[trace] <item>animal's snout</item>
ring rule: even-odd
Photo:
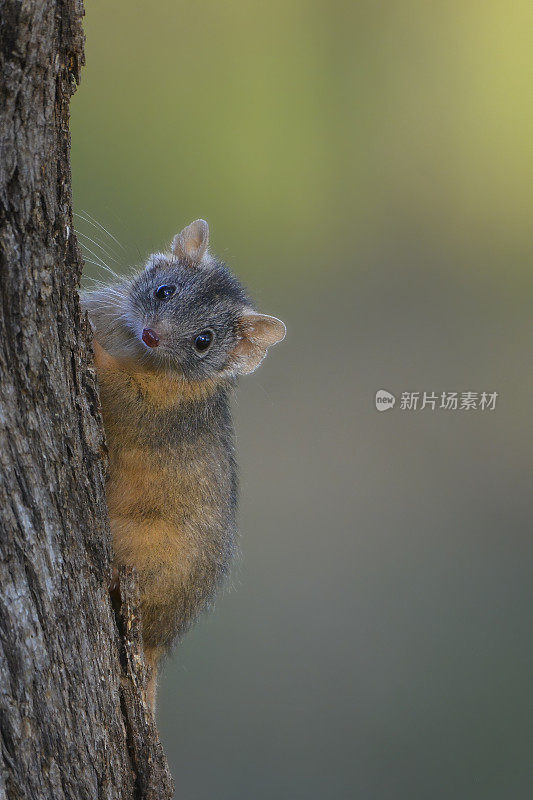
[[[153,348],[158,346],[160,342],[160,339],[156,332],[153,329],[145,328],[142,333],[142,339],[145,344],[150,347]]]

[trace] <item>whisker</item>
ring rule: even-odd
[[[87,239],[97,247],[98,247],[103,251],[105,255],[115,262],[120,263],[99,241],[92,238],[80,231],[77,231],[77,235]]]
[[[100,267],[110,273],[115,278],[120,280],[120,276],[106,264],[100,256],[92,250],[85,244],[82,242],[81,244],[82,248],[88,251],[99,263],[95,265]],[[90,263],[95,263],[94,261]]]
[[[98,278],[93,277],[88,275],[83,275],[82,281],[87,281],[91,283],[91,287],[90,291],[92,292],[108,290],[112,289],[117,292],[117,296],[125,296],[117,290],[112,287],[106,282]],[[100,264],[89,259],[84,259],[86,263],[90,263],[96,266],[100,267]]]
[[[82,242],[80,242],[80,245],[82,249],[82,251],[85,251],[92,255],[98,261],[101,266],[107,266],[106,262],[96,253],[94,251],[93,252],[89,246]]]
[[[83,259],[85,263],[92,264],[97,267],[102,267],[102,264],[98,262],[92,260],[88,258],[83,254]],[[86,279],[95,280],[87,277]],[[102,286],[104,285],[103,283]]]
[[[87,216],[85,217],[78,213],[74,214],[79,217],[95,227],[99,228],[107,234],[122,250],[126,251],[126,249],[116,237],[112,234],[99,222],[86,211],[84,209],[83,213]]]
[[[113,249],[114,245],[113,240],[106,236],[105,239],[102,235],[102,238],[97,238],[94,240],[102,250],[104,248],[104,244],[112,250],[113,257],[120,258],[119,252]],[[96,234],[100,234],[100,230],[94,222],[78,212],[74,212],[74,216],[78,217],[79,220],[84,220],[82,221],[96,230],[90,232],[96,237]],[[84,237],[91,238],[85,233],[83,233]],[[82,231],[78,232],[82,233]]]

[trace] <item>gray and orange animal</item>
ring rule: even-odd
[[[227,267],[208,252],[209,229],[206,222],[198,219],[173,238],[170,252],[153,254],[140,274],[82,294],[82,306],[88,311],[94,332],[95,361],[109,454],[107,493],[115,565],[135,566],[139,576],[143,642],[150,673],[149,698],[154,706],[158,663],[174,642],[212,601],[229,569],[235,548],[237,480],[230,397],[238,376],[253,372],[265,357],[268,348],[285,338],[285,325],[277,318],[257,312],[243,288]]]

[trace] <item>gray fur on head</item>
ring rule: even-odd
[[[82,305],[88,311],[98,342],[117,359],[138,360],[147,370],[176,372],[188,380],[206,380],[223,378],[254,371],[265,356],[268,348],[285,338],[285,325],[277,318],[257,313],[241,284],[226,266],[208,254],[209,228],[205,220],[196,220],[174,237],[170,253],[158,253],[151,255],[144,269],[137,274],[107,287],[82,293]],[[148,346],[142,338],[145,330],[157,334],[158,346]],[[210,340],[207,348],[201,351],[196,344]]]

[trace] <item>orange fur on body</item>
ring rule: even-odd
[[[189,415],[191,403],[200,409],[217,390],[217,382],[211,381],[191,385],[176,377],[139,371],[138,365],[119,362],[94,341],[95,361],[109,452],[109,472],[107,496],[115,564],[135,567],[139,575],[143,637],[147,659],[154,676],[159,658],[168,650],[174,638],[185,630],[192,620],[209,602],[226,571],[233,548],[234,519],[226,498],[232,493],[232,455],[207,429],[200,426],[191,440],[169,446],[156,436],[173,417],[178,421],[183,413]]]

